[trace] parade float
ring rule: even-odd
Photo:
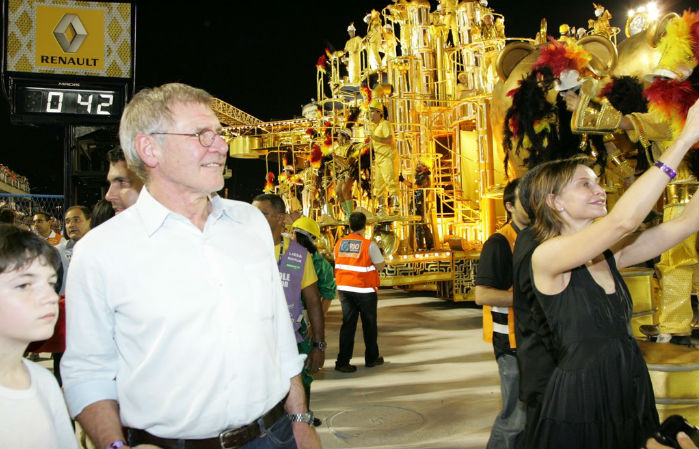
[[[597,79],[617,75],[643,76],[655,68],[662,52],[658,42],[674,13],[662,16],[650,7],[631,11],[624,31],[610,25],[611,13],[597,4],[585,29],[562,26],[558,37],[549,32],[545,18],[532,38],[506,37],[504,17],[488,7],[487,2],[443,0],[434,11],[428,1],[397,1],[364,17],[366,36],[357,36],[358,21],[348,23],[348,39],[343,49],[326,49],[317,60],[317,98],[303,108],[303,119],[263,122],[219,100],[215,108],[231,136],[230,156],[242,158],[265,158],[268,170],[265,190],[282,194],[291,212],[297,211],[318,221],[324,229],[324,248],[328,255],[348,215],[339,174],[352,165],[351,208],[367,212],[374,236],[387,257],[387,265],[381,276],[381,285],[436,289],[441,296],[456,301],[470,300],[480,245],[502,222],[505,215],[498,199],[507,178],[520,175],[528,168],[519,152],[511,152],[505,171],[504,120],[514,91],[552,40],[572,44],[587,61],[587,71]],[[395,168],[393,176],[400,181],[397,198],[377,196],[373,190],[376,177],[371,140],[370,103],[385,108],[394,133]],[[612,197],[618,194],[633,168],[623,147],[610,156],[604,179]],[[349,133],[351,148],[338,155],[339,138],[342,133]],[[691,186],[678,193],[685,200]],[[582,131],[582,140],[595,140]],[[591,130],[590,136],[601,134]]]

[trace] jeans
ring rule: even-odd
[[[519,394],[519,370],[516,356],[508,354],[498,356],[497,361],[500,376],[502,403],[502,409],[496,418],[492,428],[490,437],[486,447],[496,449],[508,449],[516,447],[515,440],[524,429],[526,416],[524,405],[518,400]]]
[[[378,330],[377,329],[377,295],[375,292],[369,293],[358,293],[339,290],[338,292],[341,303],[343,315],[343,320],[340,332],[340,348],[336,363],[336,366],[340,366],[347,365],[352,357],[358,317],[361,317],[365,350],[365,363],[373,363],[379,356],[379,351],[377,341]]]
[[[283,414],[283,416],[267,429],[261,419],[257,421],[260,427],[261,433],[257,438],[238,448],[241,449],[296,449],[297,447],[293,434],[291,422],[287,414]],[[163,446],[162,449],[180,449],[184,447],[184,440],[171,440],[173,444],[167,446]],[[141,442],[129,435],[129,445],[134,446],[143,442]],[[220,444],[212,445],[211,449],[221,449]]]
[[[297,447],[293,434],[291,422],[287,414],[285,414],[268,429],[264,429],[263,424],[258,420],[260,424],[262,432],[259,437],[242,446],[241,449],[296,449]]]

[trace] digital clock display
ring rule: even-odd
[[[121,99],[115,91],[53,88],[23,87],[21,95],[23,104],[23,110],[27,113],[58,114],[67,114],[109,117],[121,113]]]
[[[50,76],[33,77],[25,76],[19,77],[9,76],[9,90],[11,101],[10,117],[13,123],[48,124],[97,124],[118,123],[128,99],[130,89],[129,80],[117,79],[103,79],[95,80],[88,77],[74,76]]]

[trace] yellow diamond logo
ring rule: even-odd
[[[69,53],[76,53],[87,36],[85,28],[77,15],[73,14],[65,14],[53,31],[55,37],[64,52]]]

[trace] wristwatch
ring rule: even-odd
[[[325,341],[320,341],[322,342],[313,342],[313,347],[317,348],[322,351],[326,350],[327,344]]]
[[[291,422],[303,422],[309,425],[312,425],[314,420],[314,414],[310,409],[309,411],[305,413],[295,414],[288,414],[289,417]]]

